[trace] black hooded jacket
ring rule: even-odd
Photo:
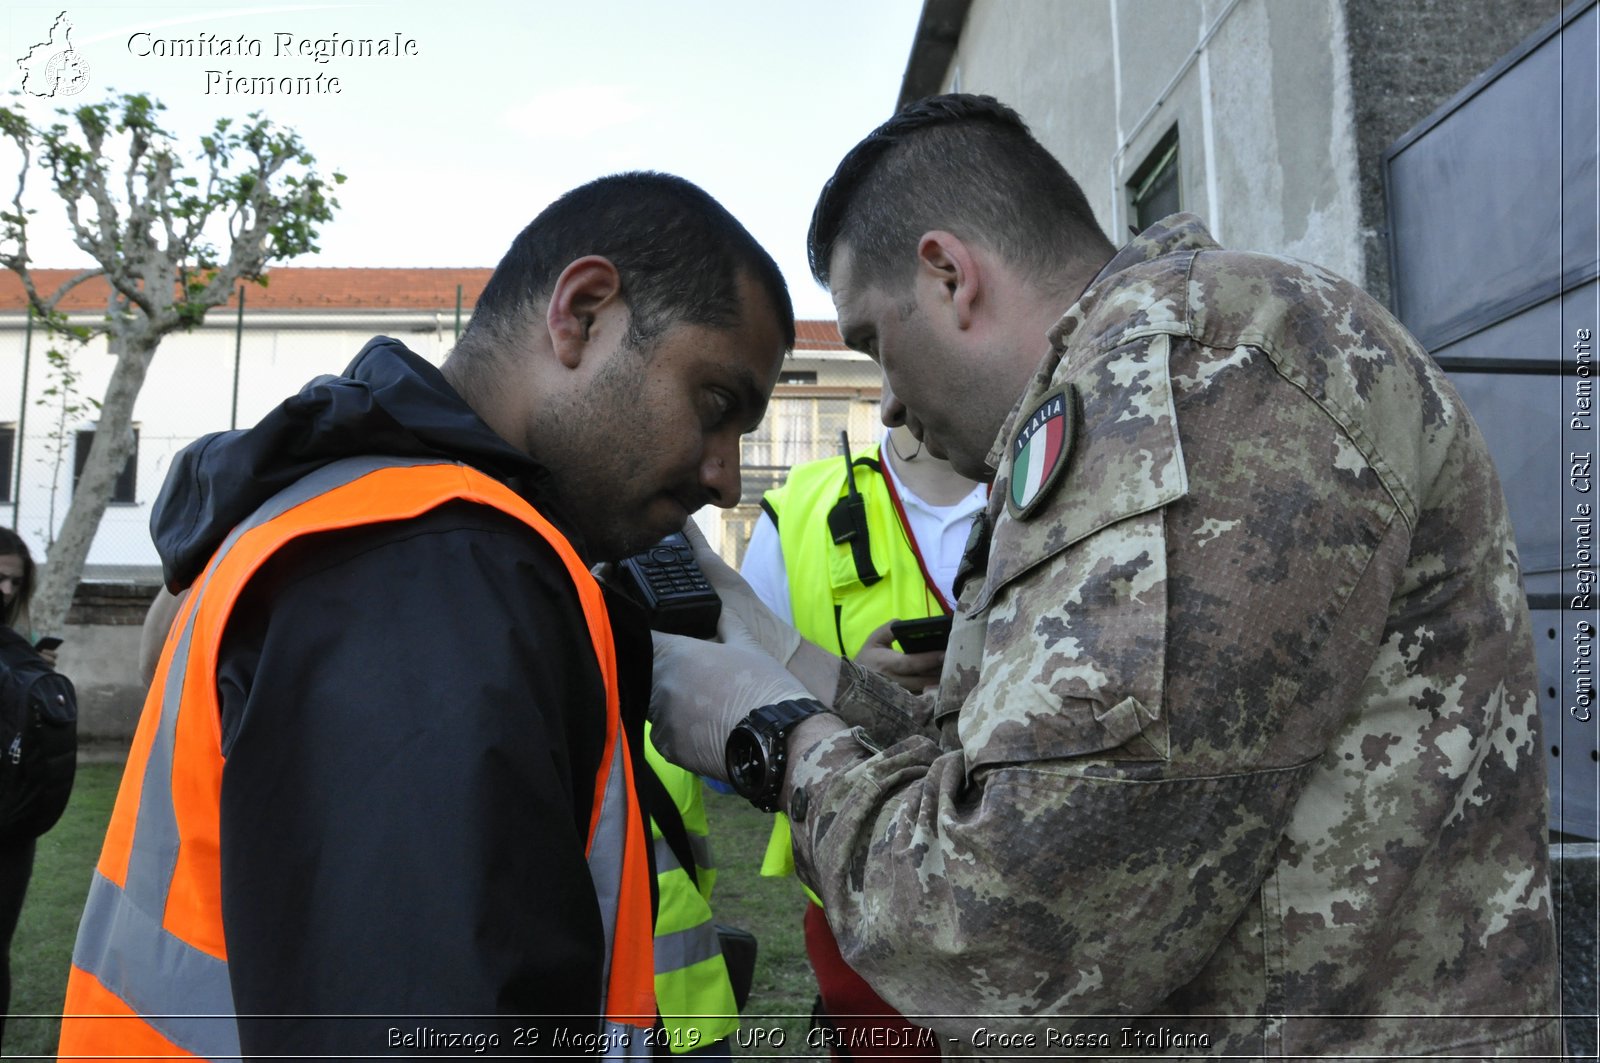
[[[287,547],[255,576],[233,611],[218,664],[225,763],[221,803],[223,914],[235,1003],[245,1054],[373,1054],[430,1043],[406,1035],[495,1032],[503,1050],[548,1047],[560,1023],[464,1016],[593,1016],[598,1006],[604,958],[601,920],[584,854],[595,774],[604,739],[603,690],[575,590],[552,549],[522,524],[487,507],[461,501],[411,520],[319,534]],[[510,485],[581,546],[549,497],[545,471],[488,429],[434,368],[390,338],[371,340],[341,377],[316,379],[250,430],[206,436],[181,453],[158,499],[151,524],[169,588],[188,587],[233,525],[278,491],[323,464],[352,455],[436,456],[462,461]],[[636,763],[649,679],[649,636],[638,616],[613,598],[610,602]],[[366,1014],[370,1020],[275,1017]]]

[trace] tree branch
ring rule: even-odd
[[[201,141],[205,172],[200,181],[186,174],[182,157],[157,119],[162,105],[136,93],[58,113],[72,121],[40,128],[15,111],[0,107],[0,133],[16,141],[24,157],[11,212],[0,216],[1,234],[17,246],[0,248],[0,264],[20,275],[31,304],[58,321],[57,306],[68,291],[96,276],[105,276],[110,287],[102,330],[115,331],[117,362],[101,408],[98,431],[35,599],[35,620],[49,628],[62,622],[114,481],[129,451],[132,410],[150,362],[165,334],[201,324],[208,310],[228,302],[239,279],[259,279],[269,261],[315,251],[318,228],[332,218],[338,205],[297,136],[254,113],[239,126],[224,118]],[[47,299],[41,296],[29,271],[26,196],[28,170],[42,163],[65,210],[74,242],[99,264],[73,278]]]

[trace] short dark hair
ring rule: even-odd
[[[841,243],[851,248],[858,274],[873,283],[900,285],[915,268],[915,242],[927,231],[941,229],[991,248],[1045,283],[1067,272],[1063,267],[1085,262],[1103,263],[1116,250],[1103,233],[1079,185],[1057,159],[1035,139],[1018,113],[989,95],[947,94],[915,100],[867,136],[848,153],[824,187],[815,208],[808,236],[809,265],[818,282],[828,287],[832,256]]]
[[[5,626],[14,628],[25,612],[35,588],[36,567],[27,543],[13,529],[0,527],[0,556],[17,555],[23,561],[23,572],[14,596],[10,604],[4,607],[2,619]]]
[[[728,329],[740,320],[739,279],[747,275],[767,296],[784,332],[786,350],[794,345],[794,315],[787,286],[774,260],[736,219],[708,193],[682,178],[657,172],[628,172],[600,178],[563,194],[520,232],[486,284],[458,346],[470,349],[507,337],[547,300],[563,268],[586,255],[604,256],[618,269],[622,298],[631,312],[627,342],[642,347],[674,323],[689,323]]]

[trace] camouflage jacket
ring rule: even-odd
[[[1555,947],[1548,879],[1546,779],[1529,620],[1503,496],[1482,437],[1444,374],[1385,310],[1351,284],[1310,265],[1219,249],[1195,217],[1174,215],[1123,248],[1050,333],[1052,348],[990,454],[997,479],[972,550],[941,686],[921,700],[847,665],[835,706],[853,727],[803,752],[790,805],[800,874],[822,897],[845,956],[896,1008],[938,1030],[956,1054],[1189,1051],[1271,1056],[1556,1053]],[[1010,501],[1016,437],[1054,391],[1077,417],[1066,463],[1024,514]]]

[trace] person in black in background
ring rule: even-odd
[[[5,1018],[9,1011],[11,982],[9,953],[12,939],[18,924],[34,862],[36,837],[0,839],[0,1044],[3,1044]],[[10,528],[0,528],[0,613],[6,626],[27,636],[28,604],[36,584],[36,568],[26,542]],[[39,653],[53,666],[57,657],[54,650],[44,650]]]

